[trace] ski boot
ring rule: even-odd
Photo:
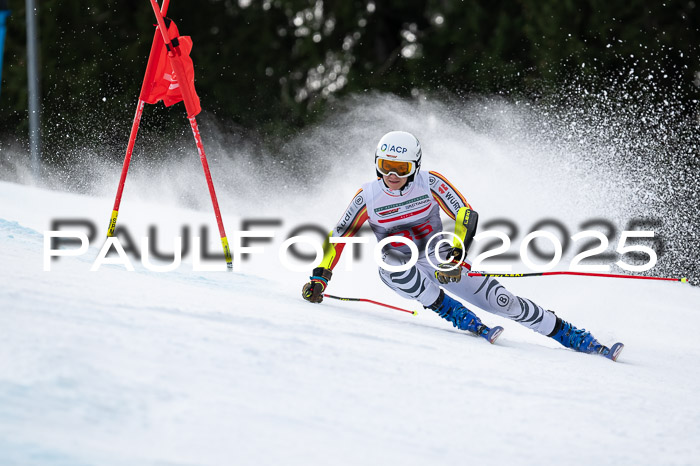
[[[457,328],[468,331],[484,338],[491,343],[495,342],[502,332],[503,328],[499,326],[491,328],[483,324],[477,316],[458,301],[445,294],[443,290],[440,290],[440,295],[434,304],[428,308],[435,311],[443,318],[451,322]]]
[[[622,343],[616,343],[610,348],[599,343],[592,335],[592,334],[584,329],[578,329],[571,324],[557,317],[555,328],[549,336],[565,346],[579,352],[594,354],[599,354],[615,362],[624,346]]]

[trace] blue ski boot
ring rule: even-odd
[[[578,329],[571,324],[557,317],[555,328],[549,336],[568,348],[574,349],[575,351],[593,354],[599,354],[612,360],[616,361],[624,345],[621,343],[615,343],[611,349],[599,343],[589,332],[584,329]]]
[[[445,294],[443,290],[440,290],[440,294],[434,304],[428,307],[437,312],[442,318],[452,322],[453,326],[468,331],[484,338],[492,344],[502,334],[503,328],[499,326],[490,328],[483,324],[477,316],[458,301]]]

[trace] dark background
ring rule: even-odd
[[[183,34],[192,36],[196,87],[202,103],[201,125],[206,142],[215,131],[227,154],[248,153],[256,163],[268,164],[277,157],[300,184],[310,186],[322,182],[326,160],[297,157],[305,131],[324,141],[321,122],[331,121],[349,127],[364,107],[375,108],[382,101],[429,99],[455,108],[455,116],[467,112],[470,126],[488,132],[489,125],[499,125],[491,106],[479,102],[505,102],[527,116],[527,127],[512,129],[519,144],[559,148],[565,158],[563,166],[586,171],[611,183],[639,187],[634,210],[627,217],[653,219],[653,229],[665,240],[664,259],[655,271],[662,275],[691,277],[694,284],[700,283],[700,223],[696,218],[700,199],[700,137],[698,113],[700,94],[700,9],[694,1],[602,0],[413,0],[395,1],[361,0],[172,0],[168,13]],[[42,147],[43,182],[90,192],[90,177],[79,170],[110,162],[116,171],[121,165],[154,32],[154,16],[148,0],[62,1],[38,0],[41,59]],[[12,178],[16,167],[2,162],[13,158],[28,162],[28,132],[25,0],[7,1],[10,10],[0,100],[0,179]],[[169,110],[161,104],[146,107],[136,151],[149,147],[148,158],[177,157],[182,146],[191,160],[192,139],[182,103]],[[84,161],[96,153],[99,160]]]
[[[428,93],[433,98],[463,98],[477,94],[566,103],[561,88],[583,80],[592,90],[625,80],[625,93],[633,99],[673,100],[673,118],[695,119],[700,85],[698,55],[700,12],[694,1],[526,0],[501,1],[419,0],[389,1],[347,0],[207,0],[195,1],[173,0],[167,15],[178,24],[181,34],[193,37],[196,86],[206,115],[224,122],[244,138],[262,142],[282,138],[324,117],[344,94],[378,91],[411,98]],[[97,2],[46,0],[38,2],[40,30],[43,161],[60,161],[64,153],[77,146],[106,146],[125,147],[154,31],[154,15],[147,0],[126,0]],[[0,101],[0,146],[28,146],[25,1],[8,1],[10,9]],[[158,104],[143,122],[165,136],[183,133],[182,120]]]

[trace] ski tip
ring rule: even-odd
[[[492,344],[494,343],[504,330],[503,327],[498,326],[491,328],[491,329],[485,336],[486,339]]]
[[[688,278],[684,277],[680,279],[681,282],[686,283],[687,283],[687,279]]]
[[[618,358],[621,352],[624,347],[623,343],[618,342],[613,345],[612,346],[609,351],[606,357],[612,360],[613,361],[617,361]]]
[[[418,314],[418,311],[414,310],[412,313],[413,316],[414,314],[414,316]]]

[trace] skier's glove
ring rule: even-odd
[[[302,297],[306,300],[313,303],[320,303],[323,299],[323,293],[332,275],[332,270],[321,267],[317,267],[313,271],[309,282],[304,285],[302,291]]]
[[[451,282],[459,282],[461,278],[461,272],[462,274],[461,266],[459,266],[454,262],[452,262],[453,259],[458,261],[462,258],[463,252],[461,248],[454,247],[447,253],[446,261],[437,266],[438,270],[435,271],[435,276],[439,283],[444,284]],[[451,268],[453,270],[447,270]]]

